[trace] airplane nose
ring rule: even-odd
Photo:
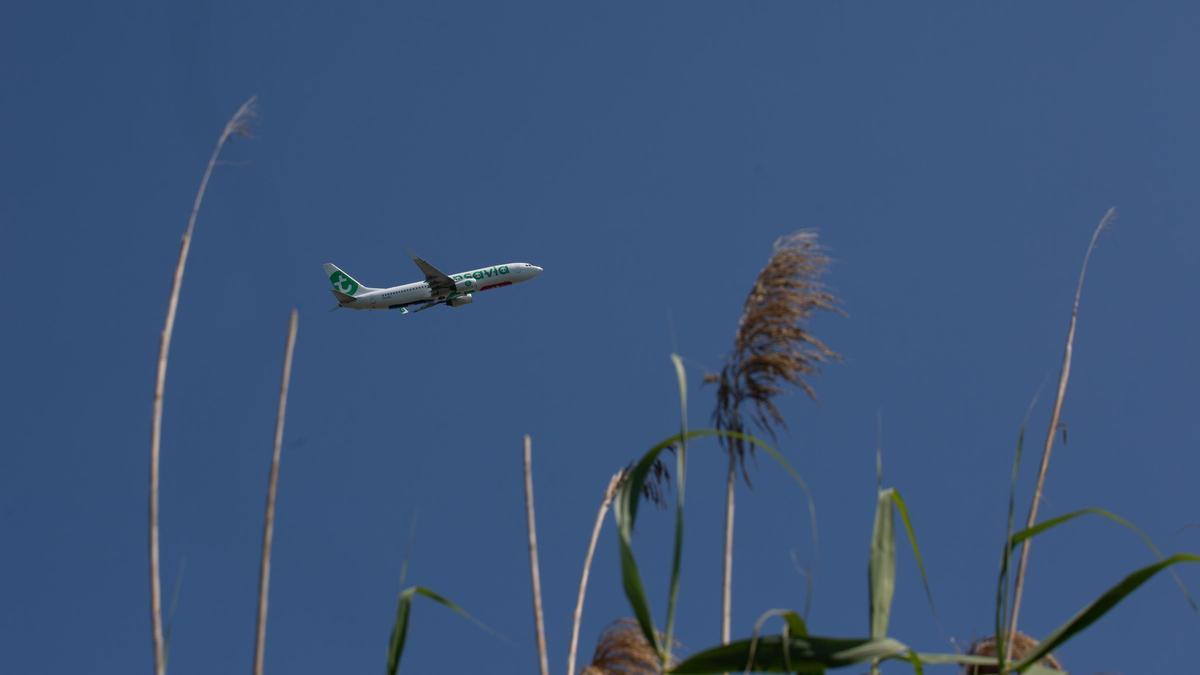
[[[542,273],[543,269],[542,267],[534,265],[531,265],[531,269],[535,270],[535,275]]]

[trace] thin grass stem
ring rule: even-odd
[[[540,673],[542,675],[548,675],[549,671],[547,650],[544,626],[544,620],[536,535],[536,522],[534,506],[533,485],[531,471],[531,436],[524,435],[524,478],[531,573],[531,577],[536,634]]]
[[[160,338],[151,421],[151,447],[149,489],[149,564],[152,637],[156,675],[166,675],[166,653],[163,629],[161,598],[161,578],[159,552],[159,483],[162,415],[165,384],[169,353],[185,267],[195,226],[207,187],[224,144],[234,134],[247,135],[249,120],[253,117],[256,97],[250,97],[226,124],[213,150],[201,180],[181,243],[168,304],[167,312]]]
[[[583,608],[589,576],[595,550],[605,517],[612,503],[624,472],[617,472],[611,479],[605,491],[604,496],[596,517],[584,562],[577,599],[573,616],[573,626],[568,658],[568,675],[574,675]]]
[[[1084,258],[1079,275],[1071,313],[1055,400],[1044,444],[1044,448],[1026,528],[1030,530],[1036,523],[1038,509],[1042,500],[1043,490],[1069,380],[1079,307],[1089,260],[1097,244],[1100,234],[1116,217],[1116,208],[1110,208],[1096,226]],[[1012,611],[1008,628],[1008,644],[1004,661],[1010,662],[1016,634],[1025,578],[1032,541],[1026,540],[1022,546],[1022,550],[1014,582],[1014,591]]]
[[[265,643],[270,575],[270,567],[278,480],[287,401],[295,343],[298,325],[298,310],[292,309],[290,316],[285,351],[275,429],[272,460],[269,478],[264,523],[260,573],[254,662],[253,675],[262,675],[265,655]]]

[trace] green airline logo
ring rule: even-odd
[[[499,265],[501,266],[488,268],[462,274],[457,274],[452,277],[453,280],[458,281],[468,278],[473,278],[478,281],[486,278],[490,278],[496,276],[505,275],[510,273],[508,265]]]
[[[330,275],[330,281],[335,289],[347,295],[353,296],[359,289],[359,285],[347,275],[339,270]]]

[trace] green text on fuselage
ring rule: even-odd
[[[480,280],[497,276],[509,274],[510,272],[508,265],[497,266],[454,275],[451,278],[456,281],[460,281],[467,278],[472,278],[476,280]]]

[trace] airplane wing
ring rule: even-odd
[[[455,283],[451,278],[426,261],[416,256],[412,256],[413,261],[421,270],[425,274],[426,282],[435,296],[443,292],[448,293],[455,290]]]

